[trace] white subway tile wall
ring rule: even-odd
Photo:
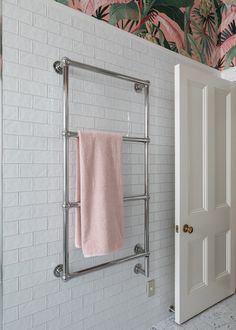
[[[4,251],[3,274],[4,304],[4,330],[52,330],[56,329],[73,330],[146,330],[168,315],[168,306],[173,303],[174,293],[174,64],[193,62],[166,50],[59,4],[52,0],[3,0],[3,202],[3,247]],[[134,261],[90,274],[64,283],[53,276],[53,269],[62,259],[62,141],[60,133],[62,129],[62,78],[53,71],[53,62],[64,56],[70,57],[75,60],[139,77],[151,81],[150,98],[150,135],[151,139],[150,152],[150,278],[156,280],[156,294],[149,299],[146,294],[146,278],[133,273]],[[134,93],[132,84],[78,70],[70,70],[70,120],[71,130],[90,129],[114,131],[135,136],[143,136],[143,95]],[[135,244],[143,241],[143,207],[141,203],[133,203],[125,206],[125,237],[124,248],[110,257],[84,259],[79,251],[73,248],[73,212],[71,217],[70,240],[71,269],[75,270],[132,252]],[[143,149],[139,146],[127,144],[124,148],[124,189],[126,195],[141,192],[143,183]],[[71,199],[74,195],[75,155],[75,145],[71,142]],[[202,69],[201,64],[193,64]]]

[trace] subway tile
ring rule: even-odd
[[[32,246],[33,240],[32,234],[30,233],[26,233],[28,234],[16,235],[7,237],[4,239],[3,248],[4,251],[14,250],[15,249],[24,247],[28,247]]]
[[[9,308],[25,302],[31,301],[32,297],[32,293],[31,289],[27,289],[18,292],[5,295],[3,300],[3,304],[4,308]]]

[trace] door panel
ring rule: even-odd
[[[216,206],[226,205],[226,112],[227,114],[226,101],[227,93],[224,91],[216,88],[215,93],[215,98],[216,102],[215,107],[215,157],[216,171],[215,175],[216,191],[215,190],[216,196]]]
[[[204,178],[205,168],[204,159],[205,161],[204,152],[204,146],[203,133],[205,129],[204,124],[205,112],[204,114],[206,108],[205,104],[204,91],[204,85],[191,82],[187,88],[188,101],[188,105],[189,113],[188,111],[189,135],[188,133],[189,139],[189,208],[190,212],[197,212],[205,208],[204,201]]]
[[[227,250],[228,251],[230,246],[229,245],[230,241],[229,239],[230,231],[226,231],[228,232],[224,232],[216,234],[215,239],[215,251],[217,256],[218,256],[215,261],[215,273],[216,279],[218,279],[230,273],[229,264],[230,264],[230,260],[228,260]]]
[[[175,193],[175,219],[178,230],[175,236],[175,315],[177,323],[182,323],[207,308],[235,292],[235,271],[234,252],[235,214],[235,172],[230,170],[236,167],[234,146],[236,145],[235,133],[236,129],[235,106],[235,93],[232,84],[205,72],[178,65],[176,69],[176,78],[175,145],[175,182],[176,186]],[[193,228],[193,232],[184,230],[186,223],[188,228]]]
[[[207,257],[207,250],[208,242],[207,238],[201,238],[203,239],[198,239],[189,242],[188,247],[189,251],[188,256],[188,267],[189,267],[188,271],[190,275],[188,279],[189,287],[189,293],[193,293],[193,291],[198,290],[198,289],[207,285],[207,276],[208,272]]]

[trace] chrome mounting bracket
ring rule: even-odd
[[[63,72],[63,69],[61,65],[61,61],[57,61],[55,62],[54,62],[53,66],[56,73],[60,74],[61,76]]]
[[[145,271],[140,263],[139,263],[135,265],[134,269],[134,273],[136,274],[140,274],[145,275]],[[145,252],[144,248],[140,245],[142,244],[139,244],[139,243],[135,245],[134,249],[134,253],[136,254],[140,254]]]
[[[63,266],[64,265],[60,264],[56,266],[54,270],[54,276],[58,278],[60,278],[62,274],[63,270]]]
[[[145,270],[143,269],[142,264],[138,263],[140,264],[136,264],[134,268],[134,273],[137,274],[141,274],[145,276]]]
[[[144,84],[140,83],[136,83],[135,82],[134,87],[135,92],[140,93],[141,93],[143,89],[145,86]]]
[[[140,245],[142,244],[139,244],[139,243],[135,245],[134,249],[134,253],[136,254],[140,254],[145,252],[144,248]]]

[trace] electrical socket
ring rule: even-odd
[[[155,295],[155,280],[151,280],[147,282],[147,296],[150,297],[154,295]]]

